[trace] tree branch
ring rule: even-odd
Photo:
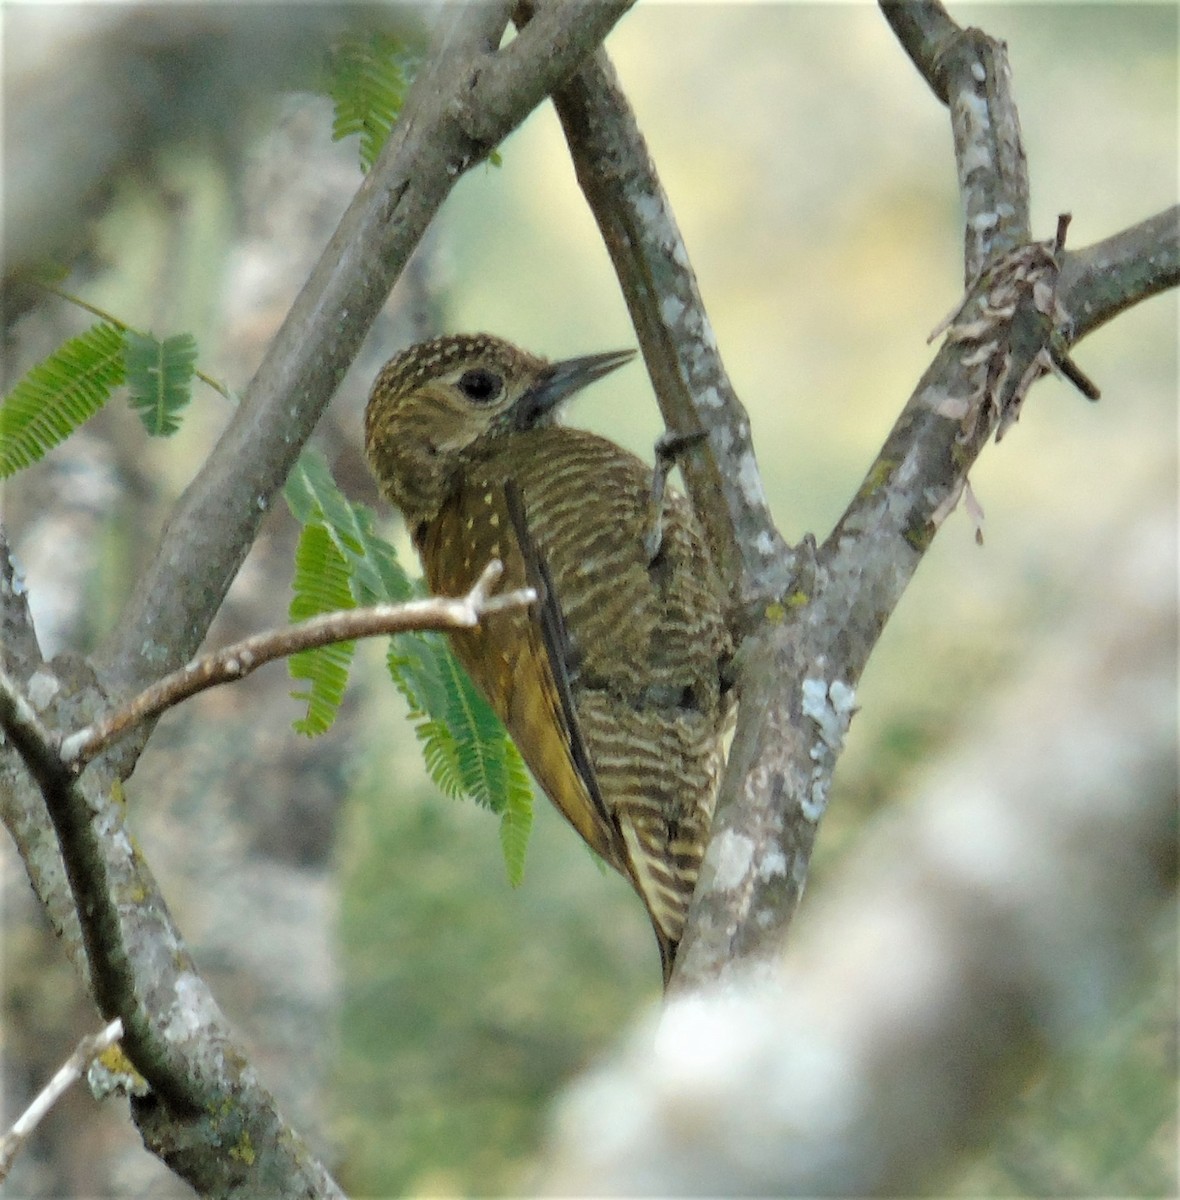
[[[946,1195],[937,1172],[965,1148],[977,1146],[1001,1113],[1047,1060],[1093,1040],[1096,1023],[1120,1011],[1163,938],[1173,948],[1176,854],[1175,513],[1165,502],[1095,554],[1106,566],[1104,587],[1044,648],[1025,674],[947,753],[905,805],[880,814],[797,924],[781,961],[764,974],[736,972],[729,984],[672,999],[656,1023],[631,1034],[614,1059],[575,1084],[558,1112],[543,1195]]]
[[[965,213],[965,278],[968,288],[991,261],[1015,250],[1030,239],[1028,175],[1018,116],[1012,92],[1006,46],[976,29],[968,29],[946,46],[940,56],[947,89],[960,191]]]
[[[19,753],[39,787],[55,831],[81,925],[95,996],[104,1018],[124,1017],[127,1052],[143,1075],[158,1092],[180,1108],[198,1108],[205,1099],[171,1044],[143,1005],[124,937],[116,897],[118,890],[107,861],[104,840],[122,821],[109,800],[96,812],[59,754],[56,735],[47,727],[6,670],[0,669],[0,727]],[[97,826],[111,824],[100,833]]]
[[[1062,265],[1058,291],[1061,302],[1071,318],[1070,340],[1075,342],[1134,304],[1180,284],[1180,206],[1175,206],[1132,227],[1079,251],[1067,253]]]
[[[27,679],[42,662],[42,658],[30,612],[25,585],[14,561],[4,528],[0,524],[0,663],[20,678]]]
[[[88,979],[88,968],[81,944],[81,933],[52,826],[47,822],[39,793],[31,785],[22,759],[13,745],[0,737],[0,818],[13,840],[33,886],[83,981]],[[39,695],[56,691],[57,683],[43,662],[28,604],[27,589],[13,558],[4,529],[0,525],[0,669],[27,692],[36,689]]]
[[[411,631],[440,630],[475,627],[485,614],[534,603],[536,595],[530,588],[490,597],[489,592],[503,572],[499,560],[492,560],[468,594],[460,598],[437,597],[397,604],[384,604],[323,614],[291,626],[254,635],[190,662],[187,666],[164,677],[104,717],[61,740],[60,755],[63,762],[77,771],[110,743],[127,734],[132,729],[205,689],[242,679],[266,663],[334,643]]]
[[[935,94],[950,109],[960,189],[966,215],[965,278],[969,289],[992,256],[1006,254],[1030,239],[1028,178],[1018,116],[1012,95],[1010,74],[1005,45],[975,29],[961,30],[937,0],[881,0],[880,9],[907,53]]]
[[[622,288],[666,425],[676,435],[706,430],[709,440],[679,460],[694,507],[706,531],[711,550],[735,601],[765,607],[768,598],[784,594],[792,574],[793,556],[774,525],[758,471],[746,413],[729,380],[676,221],[634,117],[604,50],[596,53],[553,98],[583,192],[599,226]]]
[[[831,778],[855,704],[855,687],[873,648],[934,536],[964,490],[967,473],[993,430],[1014,419],[1031,382],[1051,368],[1051,349],[1068,323],[1056,296],[1059,257],[1053,247],[1027,242],[1024,165],[1005,56],[978,30],[952,40],[931,7],[914,9],[933,20],[952,113],[960,181],[970,214],[964,238],[968,268],[987,255],[941,349],[909,400],[846,513],[793,587],[795,602],[777,625],[765,623],[742,646],[738,684],[741,708],[710,842],[678,962],[675,986],[687,986],[738,968],[743,960],[776,958],[806,881],[818,823],[827,805]],[[1015,238],[1015,250],[997,253]]]
[[[95,661],[104,684],[113,695],[129,695],[182,664],[196,652],[275,495],[422,234],[459,176],[482,158],[523,120],[544,94],[599,43],[632,0],[571,0],[548,13],[530,36],[497,50],[510,5],[501,0],[444,11],[439,49],[417,79],[382,156],[366,178],[276,336],[233,417],[202,468],[177,503],[155,557]]]
[[[103,1017],[123,1019],[123,1048],[153,1092],[140,1106],[139,1121],[146,1143],[202,1194],[250,1197],[263,1193],[338,1196],[339,1189],[299,1136],[279,1114],[273,1098],[259,1083],[178,934],[158,887],[124,827],[117,783],[108,794],[98,788],[98,774],[79,781],[57,754],[56,738],[5,670],[0,669],[0,726],[36,780],[59,843],[89,965],[92,989]],[[249,1157],[231,1152],[245,1143]]]
[[[948,91],[942,65],[942,53],[961,33],[960,28],[950,17],[939,0],[882,0],[880,8],[891,28],[913,63],[940,101],[947,103]]]

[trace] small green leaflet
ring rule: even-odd
[[[398,561],[395,549],[373,531],[373,515],[364,505],[352,504],[339,490],[323,457],[314,451],[305,451],[292,469],[284,490],[284,496],[293,514],[302,525],[313,523],[322,525],[349,566],[352,593],[357,603],[365,605],[386,602],[401,603],[416,594],[412,583]]]
[[[401,39],[382,33],[347,36],[335,46],[330,54],[326,90],[334,104],[333,139],[337,141],[354,134],[360,137],[359,153],[361,169],[367,173],[376,160],[401,110],[407,88],[418,61],[405,50]]]
[[[5,478],[37,461],[101,409],[116,387],[124,382],[124,332],[114,325],[104,322],[67,341],[19,380],[0,406],[0,478]]]
[[[171,436],[180,426],[179,413],[191,400],[191,385],[196,366],[197,346],[192,334],[178,334],[161,341],[153,336],[128,329],[125,334],[125,367],[130,403],[137,412],[147,432],[153,436]]]
[[[295,556],[295,572],[289,616],[294,623],[322,613],[355,607],[347,564],[323,525],[309,524],[303,527]],[[293,654],[288,661],[291,678],[306,680],[309,686],[306,690],[291,693],[293,698],[307,702],[306,714],[294,722],[295,731],[310,736],[326,732],[333,724],[346,688],[356,642],[349,641]]]
[[[303,527],[296,553],[290,619],[301,620],[325,612],[388,601],[399,602],[409,598],[412,588],[391,547],[372,532],[369,510],[351,504],[338,489],[323,458],[305,450],[291,472],[283,493],[290,509]],[[297,731],[311,735],[326,732],[334,722],[346,687],[355,644],[346,642],[299,653],[290,659],[291,676],[308,682],[307,690],[292,693],[294,698],[307,702],[306,714],[294,722]]]
[[[505,764],[512,775],[505,792],[505,804],[500,816],[500,841],[509,881],[514,888],[523,882],[525,860],[533,823],[533,790],[530,777],[513,743],[506,738],[506,743],[514,751]]]
[[[197,344],[191,334],[177,334],[162,341],[127,327],[113,317],[68,340],[20,379],[0,405],[0,478],[5,478],[37,461],[98,412],[121,384],[128,384],[129,400],[150,435],[169,436],[179,428],[179,414],[191,398],[191,382],[196,371]]]
[[[457,662],[445,637],[434,633],[407,633],[391,638],[387,664],[393,681],[406,698],[430,777],[445,794],[468,797],[501,816],[500,836],[508,875],[513,886],[520,884],[532,819],[532,784],[519,754],[496,716]],[[422,593],[404,572],[392,547],[373,531],[373,514],[363,505],[353,504],[339,491],[322,456],[305,450],[289,477],[284,494],[290,509],[304,527],[296,557],[292,620],[359,604],[404,601]],[[306,691],[293,694],[308,703],[307,713],[295,725],[303,733],[321,732],[331,726],[344,694],[352,652],[351,645],[344,653],[330,654],[337,646],[311,651],[292,658],[292,675],[311,684]]]

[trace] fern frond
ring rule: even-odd
[[[191,384],[196,368],[197,346],[192,334],[182,333],[160,341],[152,335],[128,329],[125,334],[125,367],[130,403],[151,436],[170,436],[180,428],[179,414],[191,399]]]
[[[314,522],[324,525],[339,551],[351,568],[352,592],[358,604],[400,603],[414,596],[414,587],[399,561],[395,549],[373,530],[373,514],[366,506],[352,503],[340,492],[322,455],[310,450],[301,454],[290,474],[284,489],[284,496],[294,516],[303,524]]]
[[[124,380],[124,332],[109,323],[100,323],[66,342],[18,381],[0,406],[0,479],[36,462],[101,409],[112,393]]]
[[[501,840],[510,881],[520,883],[531,822],[533,788],[523,761],[497,716],[466,675],[442,634],[408,633],[391,638],[386,662],[392,679],[405,698],[430,778],[441,791],[452,797],[465,796],[501,815]],[[290,474],[283,494],[293,514],[305,526],[297,558],[296,598],[306,597],[299,615],[357,604],[404,601],[422,592],[410,582],[392,547],[373,531],[373,515],[365,506],[351,503],[338,489],[323,457],[306,450]],[[347,678],[347,661],[338,676],[325,664],[324,694],[335,701],[328,708],[334,714]],[[311,699],[319,696],[314,686],[309,695],[308,724],[312,721]],[[339,679],[339,694],[328,689]]]
[[[525,766],[511,741],[506,745],[511,752],[507,765],[510,783],[505,795],[505,805],[500,817],[500,836],[501,846],[510,885],[517,888],[523,881],[525,860],[533,822],[533,789]]]
[[[346,37],[334,48],[330,60],[326,89],[334,104],[333,141],[354,135],[360,136],[359,152],[361,169],[367,173],[377,158],[400,112],[416,62],[397,38],[380,32]]]
[[[456,736],[444,720],[420,719],[414,725],[414,732],[421,745],[424,763],[432,781],[447,797],[460,798],[463,794],[462,780],[458,762],[458,753]]]
[[[309,524],[303,528],[295,555],[295,573],[289,615],[292,621],[299,621],[321,613],[354,607],[348,566],[323,525]],[[306,680],[310,686],[305,690],[291,693],[294,698],[307,703],[306,714],[294,722],[296,731],[311,736],[325,732],[333,724],[346,689],[355,642],[344,642],[296,653],[288,659],[291,678]]]
[[[449,795],[463,794],[498,814],[503,812],[514,789],[518,791],[522,782],[531,795],[525,769],[501,722],[460,665],[444,638],[435,634],[399,636],[392,645],[388,660],[390,672],[421,726],[428,726],[419,735],[435,757],[428,765],[434,780]],[[440,725],[450,738],[446,741],[436,725]]]

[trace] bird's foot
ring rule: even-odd
[[[689,433],[675,433],[668,431],[660,435],[655,444],[655,458],[650,497],[650,524],[644,540],[644,545],[649,565],[655,563],[661,553],[663,542],[663,501],[668,476],[679,461],[682,454],[707,438],[707,433],[703,429]]]

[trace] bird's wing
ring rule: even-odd
[[[611,824],[573,701],[571,675],[576,656],[576,649],[571,641],[550,571],[529,532],[522,496],[516,482],[510,479],[505,484],[505,501],[524,564],[528,585],[537,593],[536,614],[542,641],[559,700],[569,743],[570,756],[591,800],[603,819]]]
[[[576,657],[548,567],[530,535],[520,490],[511,479],[498,494],[477,489],[461,492],[447,504],[426,531],[421,548],[431,590],[438,594],[460,595],[467,591],[491,558],[500,558],[505,568],[500,587],[505,590],[527,586],[537,591],[538,601],[529,609],[490,614],[477,628],[449,634],[458,658],[504,723],[538,783],[586,842],[610,864],[629,875],[619,832],[604,803],[573,702],[570,674]],[[488,520],[487,505],[506,515],[509,529]]]

